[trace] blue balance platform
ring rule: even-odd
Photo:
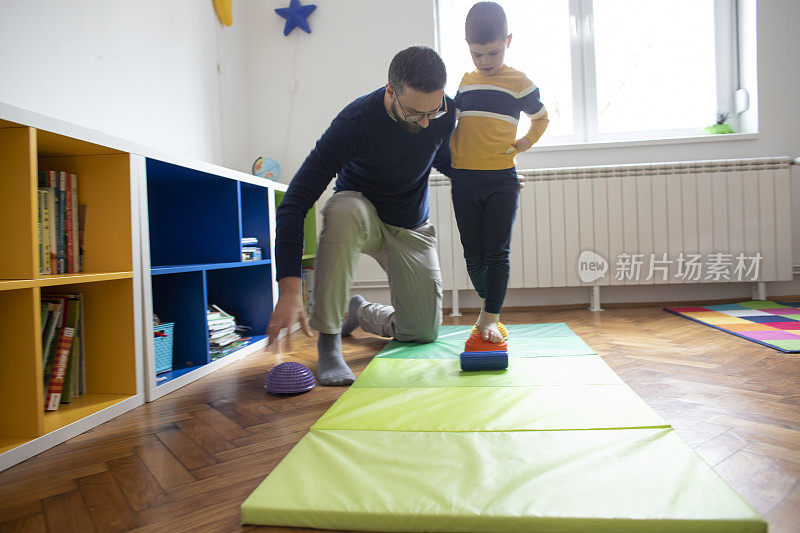
[[[481,352],[463,352],[460,356],[461,371],[497,370],[502,370],[508,368],[508,353],[505,351],[485,351]]]

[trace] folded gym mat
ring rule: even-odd
[[[766,532],[766,523],[676,435],[671,428],[585,431],[435,432],[311,430],[241,506],[244,523],[367,531],[530,532],[709,532],[713,533]]]
[[[560,430],[665,427],[670,426],[626,385],[502,387],[376,388],[351,388],[319,419],[312,429],[329,429],[433,432]]]
[[[509,368],[505,371],[457,373],[458,356],[469,333],[469,327],[446,327],[439,342],[423,345],[390,343],[247,499],[242,506],[242,521],[251,524],[373,531],[455,531],[496,532],[510,531],[597,532],[766,532],[766,523],[651,409],[584,343],[578,355],[549,354],[550,346],[577,349],[576,336],[563,323],[509,327]]]

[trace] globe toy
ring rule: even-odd
[[[265,178],[277,181],[280,177],[280,166],[277,160],[267,157],[258,157],[255,161],[252,168],[252,173],[256,176]]]
[[[314,388],[316,381],[311,371],[306,367],[300,363],[294,362],[284,362],[276,366],[268,373],[265,384],[265,390],[269,393],[274,395],[295,394],[307,392]]]

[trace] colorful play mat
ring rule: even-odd
[[[800,306],[796,303],[783,304],[767,301],[749,301],[738,303],[720,305],[664,308],[669,312],[786,353],[800,353]]]
[[[245,524],[367,531],[508,532],[766,532],[768,527],[760,516],[681,439],[672,427],[637,396],[590,347],[564,324],[509,325],[508,370],[460,372],[459,355],[471,330],[466,326],[442,326],[439,341],[427,345],[390,342],[244,502],[240,513]]]

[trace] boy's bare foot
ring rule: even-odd
[[[498,327],[499,319],[499,314],[489,313],[482,309],[480,312],[476,325],[480,334],[483,339],[494,343],[498,343],[502,341],[503,337]]]

